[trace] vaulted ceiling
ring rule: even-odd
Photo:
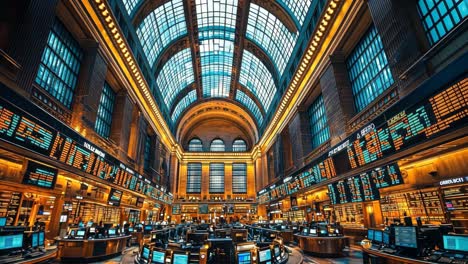
[[[313,0],[139,0],[119,0],[124,5],[136,33],[138,40],[156,81],[156,90],[160,93],[174,125],[193,107],[202,103],[219,99],[232,103],[245,111],[256,123],[259,128],[266,120],[266,114],[274,108],[273,101],[279,89],[279,83],[291,58],[303,24]]]

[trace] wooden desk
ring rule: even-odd
[[[380,251],[371,249],[367,249],[363,248],[363,259],[364,263],[376,263],[372,260],[374,259],[378,259],[378,263],[381,264],[429,264],[434,262],[429,262],[427,261],[400,256],[390,254]]]
[[[130,234],[129,236],[122,236],[100,239],[58,239],[58,257],[63,260],[87,260],[95,258],[104,258],[108,256],[110,257],[116,255],[121,254],[124,249],[125,249],[127,244],[127,240],[131,238]]]
[[[343,250],[345,246],[349,245],[349,237],[344,236],[340,237],[319,237],[305,236],[298,234],[293,235],[297,238],[300,248],[304,251],[315,255],[330,256],[330,257],[335,256],[340,256],[343,254]]]
[[[279,232],[281,233],[280,234],[283,239],[283,242],[286,243],[292,242],[294,238],[293,237],[293,231],[291,230],[283,230]]]

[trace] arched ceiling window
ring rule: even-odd
[[[203,151],[203,147],[202,142],[199,138],[194,138],[190,140],[188,146],[188,150],[191,151],[195,152],[199,152]]]
[[[161,70],[157,78],[156,82],[163,97],[165,102],[169,109],[172,107],[173,100],[180,91],[186,87],[194,82],[193,66],[191,53],[190,48],[186,48],[176,54],[167,61]]]
[[[294,18],[299,25],[299,29],[301,27],[303,23],[309,9],[310,5],[312,2],[312,0],[277,0],[277,2],[285,8]]]
[[[259,100],[262,104],[266,112],[268,112],[271,102],[276,92],[277,88],[274,82],[273,76],[263,63],[258,58],[248,51],[244,51],[243,55],[241,68],[239,82],[250,90]]]
[[[255,102],[248,96],[243,92],[240,90],[239,89],[236,93],[236,100],[249,109],[254,116],[257,121],[258,125],[262,124],[263,120],[263,116],[260,110]]]
[[[224,152],[225,150],[225,146],[224,141],[218,138],[219,139],[214,139],[211,143],[210,147],[210,151],[215,152]]]
[[[233,152],[242,152],[247,151],[247,147],[246,142],[242,139],[237,139],[235,140],[234,140],[232,148]]]
[[[281,76],[288,62],[295,45],[297,38],[297,33],[291,33],[279,19],[263,8],[255,4],[251,3],[250,8],[246,34],[246,37],[261,47],[268,55],[275,65],[280,75]]]
[[[187,29],[183,5],[183,0],[172,0],[158,7],[143,20],[136,30],[138,36],[149,64],[153,65],[156,60],[161,53],[163,49],[167,47],[171,42],[182,36],[187,34]]]
[[[178,102],[171,116],[173,122],[176,122],[182,112],[191,104],[195,101],[197,97],[196,90],[192,90],[186,95],[184,97],[181,101]]]
[[[128,15],[131,15],[133,12],[135,8],[141,0],[122,0],[123,3],[127,11]]]

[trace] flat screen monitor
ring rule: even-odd
[[[31,245],[33,248],[38,247],[38,237],[39,233],[32,233],[31,238]]]
[[[89,230],[89,233],[96,233],[96,228],[95,227],[91,227]]]
[[[150,249],[146,247],[143,247],[141,255],[141,258],[147,260],[149,259],[150,251]]]
[[[309,229],[308,228],[304,228],[303,230],[303,234],[306,235],[309,233]]]
[[[371,229],[368,229],[367,236],[368,239],[370,240],[374,240],[374,238],[375,230]]]
[[[163,264],[165,263],[165,252],[162,252],[154,250],[152,256],[152,263]]]
[[[145,225],[144,228],[145,231],[152,231],[153,229],[154,228],[150,225]]]
[[[22,248],[23,246],[23,233],[19,234],[16,234],[0,236],[0,251],[5,250],[13,249],[18,248]]]
[[[400,247],[411,248],[416,248],[418,247],[417,240],[417,234],[416,227],[410,226],[396,226],[394,227],[395,233],[395,245]]]
[[[42,231],[38,233],[38,244],[40,247],[45,246],[45,233],[46,232]]]
[[[281,230],[285,230],[286,228],[285,224],[284,226],[283,224],[281,227]]]
[[[111,236],[115,236],[116,234],[116,229],[109,229],[108,231],[108,235]]]
[[[2,227],[6,226],[7,218],[5,217],[0,217],[0,227]]]
[[[85,230],[78,230],[76,233],[76,237],[84,237],[85,235]]]
[[[275,245],[274,248],[274,255],[275,257],[279,257],[281,254],[280,247],[277,245]]]
[[[311,235],[317,235],[317,229],[315,228],[310,228],[309,233]]]
[[[375,230],[374,233],[374,240],[372,240],[378,243],[382,243],[383,241],[383,232],[380,230]]]
[[[383,232],[383,244],[390,245],[390,236],[389,232]]]
[[[239,253],[238,254],[238,264],[250,264],[251,262],[251,253],[249,252],[241,252]]]
[[[134,232],[134,228],[132,227],[131,227],[127,230],[130,232]]]
[[[263,262],[267,262],[271,261],[272,257],[271,255],[271,251],[269,247],[268,249],[260,250],[259,253],[259,261],[263,263]]]
[[[171,263],[176,264],[188,264],[188,261],[189,259],[187,254],[174,253],[173,256],[173,262]]]
[[[187,234],[187,242],[190,242],[195,245],[202,245],[208,238],[209,234],[207,233],[189,233],[191,234]]]
[[[445,250],[451,251],[464,252],[468,252],[468,236],[464,235],[444,235],[443,238],[443,245]]]

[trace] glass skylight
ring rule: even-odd
[[[187,30],[182,0],[174,0],[160,6],[146,17],[138,27],[136,31],[139,38],[145,54],[150,65],[152,66],[164,48],[166,48],[171,42],[180,37],[187,34]]]
[[[241,90],[237,90],[236,95],[236,100],[242,104],[247,108],[249,109],[256,119],[258,124],[261,125],[263,121],[263,117],[256,103],[248,96],[243,92]]]
[[[226,30],[233,32],[235,31],[236,22],[237,6],[237,0],[196,0],[196,7],[198,28],[200,32],[202,31],[219,29]]]
[[[172,118],[173,122],[176,122],[180,115],[188,106],[194,102],[197,98],[196,90],[192,90],[186,95],[185,95],[181,101],[179,101],[174,110],[172,114]]]
[[[269,56],[275,65],[281,77],[291,55],[297,39],[297,33],[291,33],[280,20],[263,8],[255,4],[251,3],[250,8],[247,28],[246,37],[261,47]]]
[[[166,62],[162,68],[156,80],[156,82],[167,106],[169,110],[170,109],[174,99],[179,92],[186,87],[194,82],[193,66],[191,52],[190,48],[187,48],[177,53]]]
[[[265,112],[268,112],[271,102],[276,92],[277,88],[274,82],[273,77],[271,73],[266,67],[258,58],[248,51],[244,49],[241,68],[239,82],[250,90],[258,99],[262,104]]]
[[[201,41],[200,47],[201,65],[203,92],[203,97],[225,97],[229,96],[231,78],[233,59],[234,42],[222,39],[210,39]]]
[[[280,4],[281,5],[286,8],[287,11],[296,19],[299,24],[300,28],[302,25],[309,9],[311,4],[312,0],[277,0]]]
[[[139,0],[122,0],[123,3],[126,9],[129,16],[133,13],[134,9],[138,4],[141,1]]]

